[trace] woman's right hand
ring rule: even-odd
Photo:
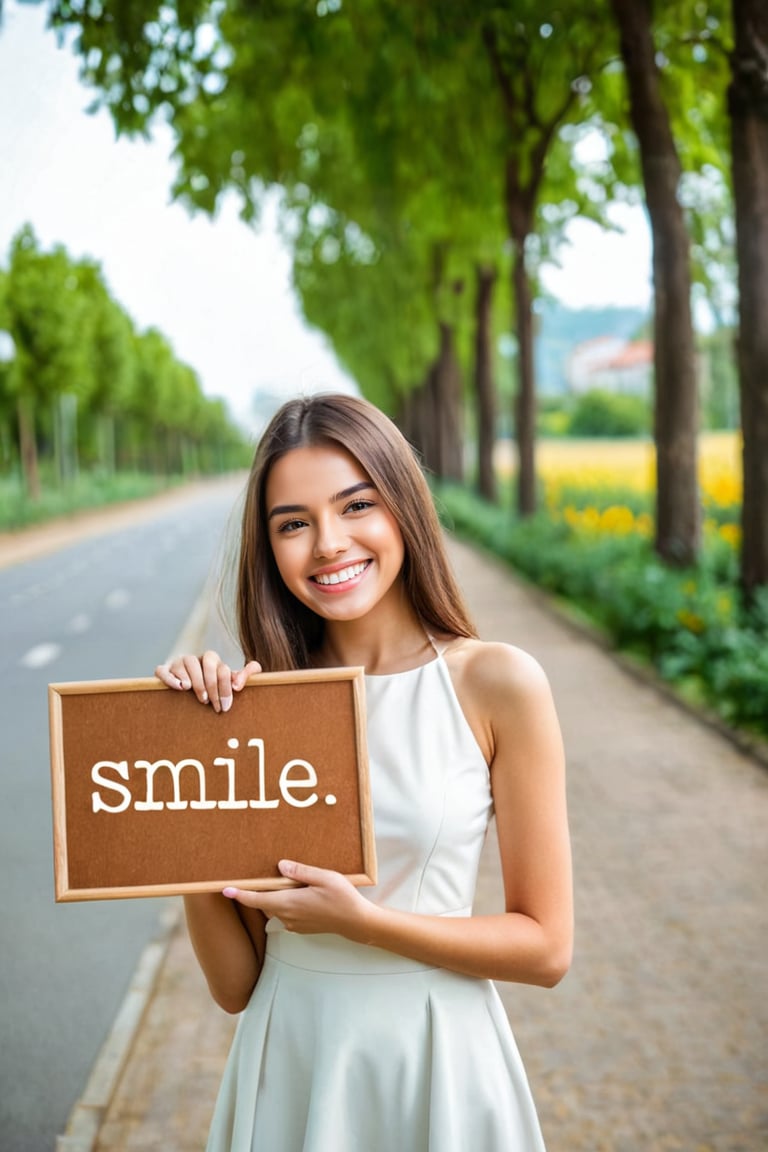
[[[261,665],[255,661],[249,661],[241,670],[233,671],[214,650],[208,650],[201,656],[189,654],[175,658],[168,663],[156,666],[155,674],[161,682],[176,690],[193,691],[199,701],[204,704],[210,704],[216,712],[227,712],[231,708],[234,694],[244,687],[249,677],[261,671]]]

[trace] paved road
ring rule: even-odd
[[[44,1152],[52,1147],[82,1089],[146,942],[155,932],[166,902],[155,900],[54,904],[53,887],[47,696],[48,682],[147,675],[172,647],[206,581],[236,489],[233,484],[223,484],[159,504],[147,519],[0,571],[0,926],[0,1147],[6,1152]]]

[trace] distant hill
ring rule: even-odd
[[[537,327],[535,349],[535,358],[537,389],[540,395],[559,394],[567,390],[565,366],[572,349],[582,342],[601,336],[617,336],[627,339],[637,337],[649,320],[649,313],[641,308],[611,307],[580,309],[570,309],[553,299],[545,298],[538,301],[535,306]]]

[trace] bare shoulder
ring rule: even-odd
[[[534,720],[551,711],[552,699],[548,678],[539,662],[527,652],[513,645],[469,639],[460,639],[449,645],[445,652],[445,659],[462,709],[489,763],[493,761],[505,732],[514,731],[518,734]]]
[[[502,701],[507,708],[516,699],[521,702],[549,691],[548,679],[540,663],[526,651],[511,644],[473,639],[459,639],[445,650],[445,658],[455,683],[471,695],[493,701]]]

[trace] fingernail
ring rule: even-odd
[[[231,899],[236,898],[238,894],[238,890],[233,887],[227,887],[223,889],[222,894],[227,897]]]
[[[228,712],[232,705],[233,700],[231,696],[230,696],[220,698],[221,710],[224,712]]]
[[[209,700],[208,692],[204,691],[203,692],[201,696],[201,702],[207,704]]]

